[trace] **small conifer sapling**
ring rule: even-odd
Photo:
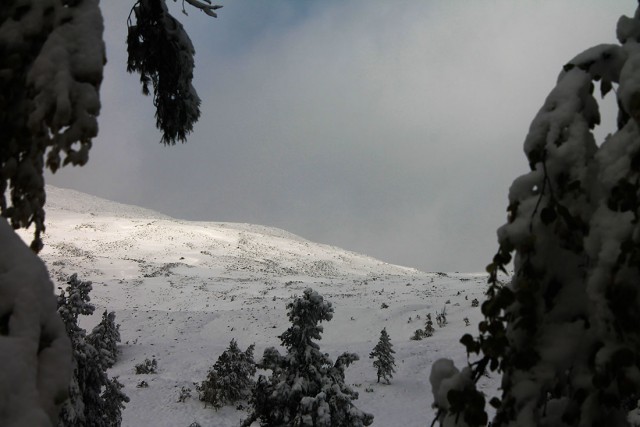
[[[377,382],[379,383],[381,378],[385,380],[388,384],[390,383],[389,379],[393,377],[393,372],[395,372],[395,360],[393,355],[395,352],[392,347],[393,347],[385,327],[381,332],[379,341],[370,354],[369,358],[374,359],[373,365],[377,370]]]
[[[253,378],[256,372],[256,365],[253,357],[254,345],[249,346],[244,352],[240,350],[235,339],[232,339],[228,347],[220,356],[214,365],[210,370],[205,381],[196,385],[200,400],[211,405],[217,410],[226,404],[231,404],[250,397],[255,383]]]
[[[431,337],[435,331],[431,317],[431,313],[429,313],[428,312],[423,335],[426,337]]]

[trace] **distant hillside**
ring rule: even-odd
[[[361,394],[355,405],[375,415],[374,427],[429,425],[434,415],[429,377],[432,362],[442,357],[451,357],[459,367],[466,363],[466,351],[458,341],[464,333],[474,333],[482,315],[472,300],[482,300],[487,274],[427,273],[391,264],[335,247],[314,243],[279,229],[246,224],[181,221],[142,208],[115,203],[70,190],[47,187],[47,228],[42,255],[58,287],[64,287],[67,276],[73,273],[94,283],[90,301],[97,306],[95,317],[80,319],[85,328],[91,329],[105,309],[115,310],[122,338],[120,359],[109,373],[118,376],[131,400],[123,413],[123,427],[186,427],[196,421],[203,427],[236,427],[247,414],[243,409],[228,406],[216,411],[198,401],[193,382],[200,382],[233,337],[243,349],[254,342],[257,360],[267,347],[280,345],[278,337],[289,325],[286,305],[310,286],[333,304],[336,313],[330,322],[325,322],[320,348],[334,359],[344,351],[359,353],[361,360],[348,368],[346,380]],[[378,384],[368,355],[385,327],[394,346],[397,368],[390,385]],[[448,323],[423,340],[415,341],[409,338],[425,326],[426,316],[446,311]],[[134,375],[134,366],[153,356],[158,362],[158,374]],[[194,396],[183,402],[176,401],[181,387],[191,388]],[[483,379],[482,388],[494,396],[497,380]],[[137,387],[143,379],[149,387]],[[20,231],[28,241],[31,233]]]
[[[177,269],[190,270],[189,275],[202,275],[201,269],[213,270],[222,277],[230,275],[249,280],[266,278],[331,277],[389,275],[410,275],[418,272],[414,269],[387,264],[376,259],[331,246],[314,243],[280,229],[248,224],[201,222],[177,220],[150,210],[109,201],[75,191],[48,186],[47,229],[44,238],[45,248],[42,253],[45,260],[52,257],[65,259],[68,267],[87,269],[86,259],[94,266],[107,259],[129,262],[130,266],[120,273],[125,277],[110,277],[124,279],[164,271],[168,274]],[[137,261],[137,269],[131,262],[133,256]]]
[[[136,206],[124,204],[104,199],[74,190],[47,185],[46,190],[47,197],[45,208],[48,216],[61,212],[87,214],[95,216],[114,216],[124,218],[140,218],[140,217],[161,219],[159,218],[170,218],[163,214],[147,209]]]

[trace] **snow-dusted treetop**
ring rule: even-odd
[[[323,327],[317,323],[332,320],[334,311],[332,305],[314,290],[306,288],[302,297],[296,299],[287,305],[288,317],[292,324],[280,337],[281,343],[287,350],[287,354],[282,355],[273,346],[265,349],[262,359],[258,364],[259,368],[273,371],[269,378],[261,374],[254,390],[252,399],[253,413],[241,424],[248,427],[258,419],[263,426],[355,427],[369,426],[373,421],[373,416],[358,409],[351,401],[358,399],[358,393],[345,384],[345,369],[352,363],[358,360],[358,355],[354,353],[344,353],[337,358],[334,364],[327,354],[321,352],[319,345],[316,341],[321,339]]]

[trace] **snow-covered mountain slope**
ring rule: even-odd
[[[228,406],[216,412],[200,403],[192,383],[201,381],[233,337],[243,349],[255,342],[257,359],[266,347],[279,345],[278,337],[288,326],[286,303],[310,286],[335,305],[335,317],[326,326],[320,348],[335,358],[344,351],[357,352],[362,359],[347,370],[347,379],[361,394],[355,405],[375,415],[374,426],[427,426],[433,417],[431,389],[428,380],[431,364],[440,357],[451,357],[460,367],[467,359],[459,340],[464,333],[474,333],[481,316],[479,309],[470,307],[474,298],[481,300],[486,281],[485,274],[429,273],[385,263],[366,256],[309,241],[282,230],[246,224],[181,221],[138,207],[119,204],[70,190],[48,187],[45,247],[41,254],[60,287],[71,273],[94,283],[91,301],[97,305],[96,316],[84,322],[89,331],[104,309],[116,311],[117,322],[121,324],[122,355],[110,374],[119,376],[131,401],[124,410],[123,426],[187,426],[196,420],[202,426],[237,426],[247,412]],[[376,384],[376,373],[368,356],[385,326],[395,347],[397,370],[390,385]],[[420,341],[409,340],[414,330],[423,328],[427,313],[441,312],[446,306],[448,325],[436,329],[434,336]],[[135,375],[133,366],[152,356],[158,360],[159,372],[154,375]],[[176,402],[182,386],[192,387],[194,397],[182,403]],[[148,381],[149,388],[135,387],[142,380]],[[493,379],[485,386],[494,389]]]

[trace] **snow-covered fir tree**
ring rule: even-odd
[[[344,369],[359,358],[355,353],[343,353],[334,364],[327,354],[321,352],[315,340],[320,340],[324,328],[318,323],[331,320],[333,316],[333,308],[330,302],[324,300],[321,295],[309,288],[305,290],[303,295],[287,305],[289,321],[293,324],[280,337],[282,345],[288,352],[283,356],[274,347],[266,348],[258,367],[272,372],[269,378],[263,375],[259,376],[252,398],[253,413],[242,425],[248,426],[257,419],[262,426],[355,427],[370,425],[373,421],[373,416],[358,409],[352,402],[359,394],[345,384]]]
[[[479,325],[480,337],[466,335],[461,339],[469,354],[479,354],[474,363],[460,371],[448,359],[434,363],[431,381],[442,425],[486,425],[485,396],[475,388],[475,382],[488,370],[502,372],[501,395],[490,400],[496,411],[492,426],[627,426],[629,409],[635,407],[640,391],[640,291],[640,103],[640,7],[633,17],[620,17],[616,32],[619,44],[602,44],[586,50],[565,64],[554,87],[532,123],[524,147],[531,171],[515,180],[509,191],[508,222],[498,230],[500,249],[488,267],[490,286],[487,299],[480,307],[485,318]],[[599,106],[593,94],[597,82],[602,97],[610,93],[616,96],[619,109],[617,129],[598,147],[591,130],[600,123]],[[497,277],[511,260],[515,252],[513,277],[510,284],[502,286]]]
[[[123,384],[118,381],[118,377],[113,377],[105,383],[105,387],[101,395],[103,403],[103,405],[101,409],[102,415],[100,422],[92,422],[87,425],[92,425],[110,427],[117,427],[121,426],[122,420],[122,412],[125,408],[124,403],[129,402],[129,398],[122,390]]]
[[[119,351],[117,345],[121,340],[119,331],[120,325],[115,323],[115,313],[105,310],[102,316],[101,322],[93,328],[92,332],[87,337],[87,342],[93,346],[99,353],[101,359],[107,368],[111,368],[117,360]]]
[[[373,359],[373,365],[377,370],[377,382],[380,382],[381,377],[388,384],[390,383],[389,379],[392,378],[395,371],[395,359],[393,355],[395,352],[389,336],[385,328],[382,329],[380,336],[379,341],[370,354],[369,358]]]
[[[220,356],[208,373],[206,379],[201,383],[196,385],[200,400],[212,405],[214,408],[218,409],[226,404],[231,404],[250,397],[255,383],[254,378],[256,371],[256,366],[253,355],[254,345],[250,345],[244,352],[240,350],[235,339],[232,339],[228,347]]]
[[[92,288],[91,282],[79,280],[75,273],[68,280],[66,289],[62,291],[58,297],[58,312],[64,323],[68,335],[71,341],[73,353],[72,365],[73,371],[72,381],[69,387],[69,399],[63,404],[58,424],[59,427],[119,427],[121,420],[121,411],[124,407],[123,403],[129,401],[128,397],[121,391],[122,386],[116,378],[109,379],[106,372],[109,364],[113,362],[112,355],[102,353],[90,343],[97,341],[98,337],[87,337],[85,330],[78,325],[78,316],[83,315],[91,315],[96,308],[90,302],[89,294]]]

